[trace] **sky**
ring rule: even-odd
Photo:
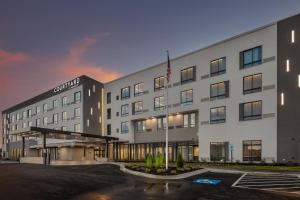
[[[73,78],[84,74],[102,82],[107,82],[122,76],[162,62],[166,60],[166,50],[169,50],[171,58],[199,49],[208,45],[292,15],[300,13],[300,0],[180,0],[62,0],[58,1],[48,0],[17,0],[0,0],[0,111],[39,94]]]

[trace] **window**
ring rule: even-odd
[[[63,131],[67,131],[67,127],[66,126],[62,126],[61,129]]]
[[[121,108],[121,116],[125,116],[129,114],[129,104],[124,104],[126,105],[122,105]]]
[[[97,106],[98,109],[102,108],[101,107],[100,101],[98,101]]]
[[[38,105],[36,108],[36,114],[39,114],[40,112],[40,107]]]
[[[53,123],[56,124],[58,123],[58,114],[57,113],[53,115]]]
[[[107,104],[110,104],[111,102],[111,92],[109,92],[105,95],[107,95]]]
[[[146,130],[146,121],[144,120],[140,120],[142,121],[136,121],[135,124],[135,131],[138,132],[145,132]]]
[[[87,119],[87,127],[89,127],[90,126],[89,121],[89,119]]]
[[[40,119],[38,119],[40,118],[36,119],[36,126],[39,127],[40,125]]]
[[[291,32],[291,43],[295,43],[295,31],[293,29]]]
[[[224,57],[222,58],[221,58],[214,60],[210,62],[210,76],[214,76],[226,73],[226,58]]]
[[[91,106],[90,110],[90,114],[93,115],[93,108]]]
[[[62,97],[62,107],[63,107],[67,105],[67,97]]]
[[[212,124],[217,123],[221,123],[225,122],[226,118],[226,110],[225,106],[223,106],[221,107],[211,108],[210,111],[210,123]]]
[[[227,142],[211,142],[210,145],[210,160],[213,161],[220,161],[224,162],[228,160],[229,148],[229,143]]]
[[[107,119],[111,119],[111,108],[108,108],[107,111]]]
[[[144,93],[144,89],[142,88],[144,88],[144,84],[142,83],[137,83],[139,84],[135,84],[134,87],[134,96],[139,96],[143,94]]]
[[[81,101],[81,92],[79,91],[77,92],[75,92],[74,95],[74,102],[77,103]]]
[[[16,122],[15,121],[15,116],[13,114],[12,119],[12,123]]]
[[[183,114],[183,126],[184,128],[188,128],[188,127],[192,128],[196,127],[196,113],[190,113],[188,114]]]
[[[191,104],[193,101],[193,90],[191,89],[189,90],[181,91],[181,104]]]
[[[218,83],[214,84],[211,84],[210,87],[210,99],[213,100],[223,98],[229,97],[229,81],[226,81]]]
[[[262,115],[262,101],[256,101],[252,102],[244,103],[240,104],[240,121],[249,120],[257,119],[261,119]]]
[[[28,118],[30,118],[32,115],[32,111],[33,110],[29,109],[28,108],[27,113]]]
[[[241,69],[246,68],[257,65],[262,63],[262,46],[258,46],[260,47],[257,47],[243,51],[240,56],[241,56],[241,62],[240,67]]]
[[[284,93],[281,93],[281,103],[280,103],[282,107],[284,104]]]
[[[123,99],[121,100],[126,99],[130,98],[130,87],[128,86],[129,87],[122,88],[121,91],[121,99]]]
[[[245,140],[247,141],[243,141],[243,161],[261,161],[262,144],[261,140]]]
[[[66,121],[67,119],[67,112],[65,111],[63,112],[62,113],[62,121]]]
[[[195,81],[196,73],[196,67],[194,66],[192,67],[191,67],[181,70],[181,83],[187,83],[185,82]]]
[[[26,128],[27,124],[26,122],[23,122],[22,128]]]
[[[129,131],[129,122],[122,122],[121,125],[121,133],[128,133]]]
[[[107,124],[107,135],[111,135],[111,124]]]
[[[251,93],[260,92],[262,89],[262,74],[260,73],[261,74],[256,74],[248,76],[243,77],[243,94],[247,94]]]
[[[20,115],[21,114],[17,113],[17,118],[16,116],[18,122],[20,119]]]
[[[74,118],[80,118],[80,108],[75,108],[74,111]]]
[[[154,90],[159,90],[164,89],[164,85],[165,77],[163,76],[161,76],[154,79]]]
[[[26,111],[23,111],[23,119],[26,119],[27,113],[26,115]]]
[[[80,128],[81,130],[80,124],[79,122],[78,124],[74,124],[74,132],[81,132],[81,131]]]
[[[286,72],[289,72],[290,70],[290,60],[288,58],[286,61]]]
[[[167,121],[166,122],[166,117],[159,117],[161,118],[157,118],[157,129],[166,129],[166,125]]]
[[[94,84],[93,86],[93,92],[97,91],[96,90],[96,88]]]
[[[165,108],[165,105],[164,96],[158,96],[160,97],[155,97],[154,100],[154,110],[161,110]]]
[[[88,93],[89,98],[91,95],[91,90],[89,88]]]
[[[53,108],[57,108],[58,106],[58,100],[56,99],[54,100],[53,101]]]
[[[48,107],[46,103],[44,104],[43,105],[43,111],[44,113],[47,112]]]
[[[136,114],[143,112],[143,102],[141,101],[137,101],[139,102],[134,102],[133,105],[133,112],[131,113]]]
[[[45,117],[43,119],[43,125],[47,125],[48,123],[48,119],[49,118]]]
[[[32,127],[32,121],[29,121],[28,124],[29,127]]]

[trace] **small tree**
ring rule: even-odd
[[[157,169],[163,167],[163,157],[161,153],[159,151],[158,153],[155,160],[155,166]]]
[[[153,165],[153,159],[151,154],[147,154],[146,157],[146,168],[151,169]]]
[[[184,163],[181,153],[178,153],[176,163],[177,168],[182,168],[184,165]]]

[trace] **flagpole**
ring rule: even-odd
[[[169,111],[168,108],[169,110],[168,101],[168,87],[170,75],[168,71],[170,69],[167,69],[167,81],[165,90],[166,96],[166,147],[165,151],[166,157],[165,155],[166,160],[165,163],[166,161],[165,166],[167,171],[168,169],[168,136],[169,120],[168,122],[169,118],[168,119],[169,115]],[[168,64],[167,68],[171,67],[170,66],[169,53],[167,50]]]

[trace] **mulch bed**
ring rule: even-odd
[[[189,172],[195,171],[203,168],[197,167],[189,167],[177,168],[173,166],[169,166],[168,170],[167,170],[163,168],[157,168],[159,169],[154,168],[154,167],[150,169],[145,167],[146,166],[128,165],[124,166],[128,169],[139,172],[151,174],[156,175],[174,175],[183,174]]]

